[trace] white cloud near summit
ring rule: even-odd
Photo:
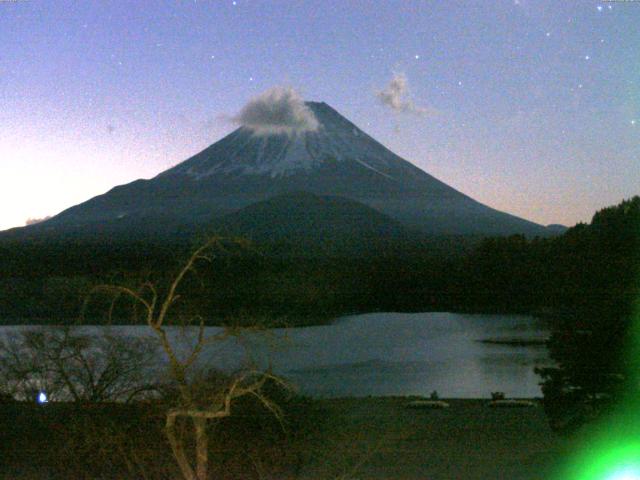
[[[435,113],[435,110],[415,105],[413,101],[408,97],[409,93],[408,79],[403,73],[394,73],[393,77],[384,89],[376,93],[376,96],[381,103],[386,106],[399,113],[412,113],[418,115],[425,115],[429,113]]]
[[[33,225],[47,220],[51,218],[51,216],[44,216],[46,217],[38,218],[28,218],[25,222],[25,226]]]
[[[312,131],[316,131],[319,127],[319,123],[313,112],[304,102],[301,96],[292,87],[274,87],[251,99],[232,120],[233,122],[250,129],[257,135],[284,134],[290,135]]]

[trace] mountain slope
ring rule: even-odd
[[[332,255],[348,253],[352,255],[367,254],[377,250],[386,251],[418,241],[422,237],[419,233],[406,228],[399,222],[365,205],[345,198],[333,196],[320,196],[303,192],[293,192],[276,196],[264,201],[255,203],[226,216],[216,223],[218,231],[231,235],[244,237],[258,244],[277,248],[282,251]]]
[[[497,235],[519,233],[530,235],[547,235],[545,227],[487,207],[450,187],[401,158],[370,137],[325,103],[306,102],[321,126],[317,131],[290,136],[285,134],[257,135],[245,127],[241,127],[201,152],[150,180],[140,180],[124,185],[67,210],[45,222],[22,229],[38,235],[47,232],[52,235],[135,235],[168,236],[189,232],[211,221],[250,205],[284,193],[305,191],[318,195],[340,196],[360,202],[396,220],[429,234],[454,234]]]

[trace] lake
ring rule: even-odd
[[[300,392],[316,397],[412,395],[428,395],[436,389],[442,398],[469,398],[488,397],[492,391],[502,391],[509,397],[540,397],[539,377],[533,371],[534,367],[551,364],[544,345],[514,345],[482,342],[482,340],[542,340],[549,335],[538,319],[528,316],[431,313],[374,313],[339,318],[331,325],[271,330],[267,332],[246,334],[240,339],[234,339],[208,346],[203,352],[200,364],[231,370],[241,365],[249,351],[255,363],[265,366],[271,364],[275,372],[288,378],[299,387]],[[171,338],[182,345],[182,350],[186,352],[193,337],[191,332],[174,327],[171,331]],[[149,328],[142,326],[118,326],[109,328],[132,335],[148,335]],[[0,335],[24,327],[0,327]],[[94,332],[103,327],[81,327],[83,331]],[[209,326],[206,333],[213,334],[220,330]]]

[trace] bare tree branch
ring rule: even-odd
[[[223,341],[232,336],[242,339],[241,334],[251,329],[236,327],[225,327],[222,331],[211,336],[206,336],[204,318],[197,317],[189,322],[198,321],[196,338],[192,349],[183,360],[179,357],[166,329],[170,309],[181,297],[178,291],[188,273],[196,273],[196,265],[200,262],[211,262],[219,255],[230,255],[229,245],[236,245],[241,248],[248,248],[248,242],[238,239],[224,240],[220,237],[212,237],[193,252],[171,282],[165,294],[160,295],[155,285],[147,281],[135,291],[124,286],[100,285],[94,288],[85,302],[83,312],[92,295],[101,292],[114,295],[108,313],[111,321],[118,297],[127,296],[134,300],[134,306],[141,305],[145,311],[146,322],[157,338],[168,360],[171,377],[176,382],[179,393],[179,406],[166,410],[165,432],[175,458],[185,480],[206,480],[208,472],[208,444],[207,421],[231,416],[233,402],[243,396],[253,396],[282,423],[282,410],[262,391],[265,384],[272,381],[281,386],[287,385],[270,371],[264,372],[253,369],[248,369],[232,377],[225,387],[213,391],[210,387],[198,392],[195,385],[190,384],[189,371],[196,363],[206,345]],[[190,420],[193,426],[196,446],[196,464],[194,469],[186,455],[183,442],[176,433],[176,423],[181,417]],[[99,384],[105,391],[111,388],[111,372],[105,370]],[[102,395],[102,391],[95,394]]]

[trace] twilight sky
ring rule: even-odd
[[[396,153],[455,188],[488,205],[543,224],[587,222],[595,211],[640,192],[640,3],[580,0],[374,1],[176,0],[156,1],[0,0],[0,229],[23,225],[27,219],[52,215],[123,183],[153,176],[207,147],[235,128],[228,120],[252,97],[275,85],[293,86],[305,99],[325,101]],[[391,108],[394,92],[401,95]]]

